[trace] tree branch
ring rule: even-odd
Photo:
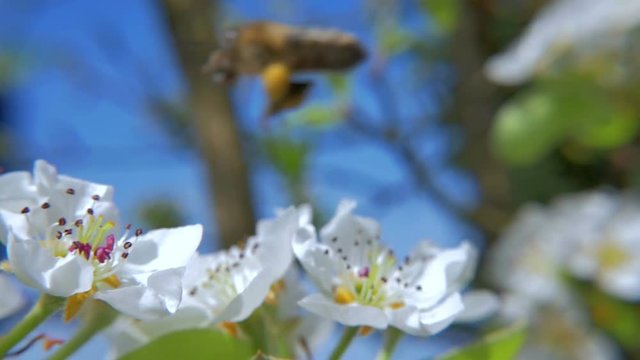
[[[214,8],[209,0],[164,0],[162,2],[175,43],[176,49],[189,87],[191,108],[200,150],[207,166],[212,198],[214,206],[220,244],[226,247],[252,234],[255,222],[250,187],[249,174],[227,89],[215,84],[206,76],[202,75],[200,70],[207,58],[209,49],[204,46],[197,47],[189,46],[188,43],[209,44],[215,45],[216,41],[213,28]]]

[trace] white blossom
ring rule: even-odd
[[[276,282],[283,278],[293,259],[291,244],[298,230],[299,214],[295,208],[289,208],[279,214],[278,218],[260,221],[257,226],[257,234],[240,246],[234,246],[229,249],[209,254],[196,255],[190,260],[182,280],[182,302],[176,312],[169,316],[149,321],[138,321],[124,317],[118,320],[107,333],[112,345],[111,356],[118,357],[143,345],[163,335],[180,330],[211,327],[221,323],[234,323],[246,319],[256,308],[262,304]]]
[[[48,294],[60,297],[69,297],[65,316],[72,317],[87,298],[92,297],[105,301],[118,310],[143,319],[152,318],[174,312],[179,305],[182,293],[181,280],[186,264],[200,243],[203,227],[197,225],[171,229],[155,230],[145,234],[139,229],[130,231],[130,225],[118,227],[118,210],[111,201],[113,192],[110,187],[91,183],[57,174],[54,168],[42,161],[37,161],[33,181],[38,193],[37,205],[25,206],[17,213],[7,209],[0,210],[0,221],[7,226],[7,250],[9,269],[24,283]]]
[[[392,251],[386,248],[379,242],[380,226],[375,220],[351,214],[356,204],[351,201],[343,201],[339,206],[333,219],[321,229],[319,239],[310,231],[300,232],[294,244],[294,252],[309,275],[320,289],[321,293],[311,295],[298,302],[302,307],[311,312],[349,326],[367,326],[380,329],[394,326],[410,334],[422,336],[437,333],[454,321],[464,311],[464,303],[460,292],[470,279],[475,269],[476,251],[466,242],[453,249],[441,249],[428,242],[422,242],[402,264],[398,263]]]
[[[516,84],[524,82],[538,72],[542,71],[560,55],[569,50],[591,46],[604,47],[610,46],[626,32],[640,23],[640,2],[633,0],[554,0],[538,14],[527,28],[522,36],[506,51],[491,58],[487,64],[486,71],[489,78],[497,82],[505,84]]]

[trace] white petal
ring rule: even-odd
[[[203,230],[200,224],[175,228],[154,230],[142,235],[135,243],[123,268],[124,273],[146,272],[181,267],[185,266],[189,261],[195,252],[201,240]]]
[[[13,212],[18,212],[26,206],[31,206],[36,202],[37,196],[36,190],[31,178],[31,175],[27,172],[20,171],[18,172],[12,172],[0,175],[0,209],[1,209]]]
[[[298,227],[298,214],[295,208],[290,208],[275,219],[259,222],[258,226],[257,235],[261,241],[258,256],[266,271],[270,273],[265,280],[273,282],[283,277],[290,265],[293,259],[292,242],[294,241]]]
[[[6,317],[11,315],[22,308],[25,304],[25,298],[18,287],[13,283],[11,281],[10,277],[0,273],[0,320]]]
[[[81,198],[86,200],[88,206],[90,206],[93,195],[98,195],[104,201],[113,201],[113,188],[107,185],[99,184],[63,175],[59,175],[55,167],[43,160],[37,160],[34,165],[34,182],[41,193],[46,194],[54,191],[63,192],[72,187],[75,191],[75,195],[66,198]]]
[[[280,214],[276,219],[263,221],[258,224],[257,237],[260,242],[260,247],[258,251],[259,272],[243,286],[236,285],[240,292],[216,318],[215,322],[226,321],[240,321],[248,317],[263,301],[269,292],[272,284],[284,276],[291,263],[293,257],[291,243],[295,238],[299,222],[297,210],[292,207]],[[242,280],[246,280],[243,275]]]
[[[434,334],[440,332],[450,325],[464,308],[460,295],[456,293],[447,298],[441,303],[430,309],[421,311],[416,308],[411,306],[407,306],[398,310],[390,311],[391,321],[392,325],[409,334],[416,336],[425,336]]]
[[[321,229],[320,234],[321,241],[340,253],[348,259],[350,265],[357,267],[368,265],[368,259],[365,253],[364,244],[368,242],[378,242],[380,235],[380,225],[373,219],[362,217],[352,214],[356,204],[353,200],[343,200],[339,205],[333,218]]]
[[[333,278],[338,275],[338,270],[340,266],[337,257],[328,256],[324,253],[328,248],[327,246],[316,242],[314,237],[305,236],[301,237],[299,233],[292,245],[295,254],[298,259],[307,273],[320,288],[327,293],[331,292]]]
[[[456,317],[456,322],[473,322],[485,319],[493,315],[500,309],[501,302],[498,296],[491,292],[486,290],[476,290],[463,294],[462,300],[464,305],[464,310]]]
[[[67,297],[76,293],[84,292],[91,289],[93,280],[93,266],[82,257],[70,254],[63,258],[53,256],[50,250],[43,247],[37,241],[29,240],[16,240],[13,234],[9,233],[9,239],[7,251],[10,264],[17,277],[28,285],[55,296]]]
[[[305,309],[317,315],[328,318],[347,326],[368,326],[379,329],[385,329],[388,325],[388,319],[384,312],[378,308],[367,306],[357,305],[359,304],[343,305],[337,304],[324,296],[320,294],[313,294],[302,299],[298,304]]]
[[[247,286],[242,292],[235,297],[215,319],[214,322],[230,321],[237,322],[246,319],[257,307],[261,305],[268,293],[272,284],[275,280],[270,277],[268,273],[264,272],[260,272]]]
[[[181,299],[182,293],[182,289],[181,280],[184,273],[184,268],[179,268],[155,272],[148,276],[147,284],[140,284],[132,286],[123,286],[119,288],[107,290],[100,290],[95,294],[95,298],[102,300],[108,303],[117,310],[130,316],[143,320],[152,320],[169,314],[176,311]]]
[[[614,271],[608,271],[600,275],[596,280],[597,283],[600,288],[612,295],[627,301],[635,302],[640,300],[640,264],[634,264],[629,266],[623,267]]]
[[[0,229],[2,232],[0,235],[0,239],[3,244],[7,245],[7,233],[11,228],[11,232],[15,235],[20,239],[27,239],[32,238],[34,234],[32,234],[33,230],[30,226],[25,215],[23,214],[13,212],[2,209],[0,209]]]
[[[422,290],[418,292],[414,291],[403,291],[408,304],[420,308],[430,307],[439,302],[445,297],[462,289],[472,276],[476,262],[476,253],[472,246],[465,242],[456,248],[443,250],[427,242],[421,242],[410,256],[414,260],[407,267],[406,272],[413,274],[413,279],[406,279],[413,284],[420,285]],[[425,257],[427,261],[420,261],[420,257]]]

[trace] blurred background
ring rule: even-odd
[[[320,222],[329,217],[342,197],[357,199],[359,213],[377,219],[383,226],[383,241],[403,256],[422,238],[450,247],[467,238],[490,254],[503,240],[506,228],[521,244],[498,253],[531,253],[524,235],[510,227],[522,206],[533,203],[551,212],[562,194],[601,190],[612,196],[625,196],[640,185],[640,144],[638,137],[640,106],[640,0],[518,0],[224,1],[188,0],[87,2],[38,0],[0,1],[0,164],[3,171],[29,170],[35,159],[47,159],[63,174],[113,185],[123,218],[147,228],[202,222],[206,230],[202,252],[226,247],[254,233],[255,220],[273,215],[276,208],[311,202]],[[257,20],[270,20],[303,27],[334,28],[356,35],[369,56],[351,71],[304,75],[314,85],[302,105],[261,122],[267,98],[258,76],[241,77],[232,87],[218,85],[200,71],[226,28]],[[640,358],[640,350],[635,338],[640,330],[640,311],[633,295],[621,299],[580,280],[578,297],[562,305],[546,300],[523,316],[532,324],[525,359],[581,359],[586,351],[597,358]],[[477,327],[456,327],[431,339],[404,338],[396,354],[399,359],[424,359],[471,340],[480,334]],[[497,270],[490,270],[500,259],[482,257],[477,286],[492,288],[504,296],[506,309],[517,289],[501,283],[522,260],[518,257]],[[374,335],[355,343],[346,358],[372,358],[381,337]],[[106,352],[107,344],[97,338],[77,356]],[[71,334],[74,324],[53,323],[48,333]],[[568,307],[581,313],[566,323],[553,314]],[[323,359],[337,339],[332,339],[316,358]],[[590,218],[574,217],[572,224],[591,223]],[[20,316],[0,322],[4,330]],[[627,276],[640,279],[638,265]],[[578,213],[582,205],[574,204],[567,211]],[[532,227],[547,227],[543,220]],[[33,359],[43,356],[34,349]]]

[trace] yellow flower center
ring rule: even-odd
[[[75,294],[67,298],[63,316],[64,321],[67,322],[73,319],[78,313],[87,299],[91,298],[96,292],[96,288],[94,286],[92,289],[86,292],[80,293]]]
[[[334,291],[334,301],[339,304],[344,305],[346,305],[352,303],[356,300],[356,296],[343,286],[338,286]]]
[[[404,302],[400,301],[392,303],[389,306],[391,309],[396,310],[404,307],[405,306]]]
[[[606,241],[599,247],[597,256],[600,267],[604,270],[609,270],[620,266],[627,262],[630,258],[623,248],[611,241]]]

